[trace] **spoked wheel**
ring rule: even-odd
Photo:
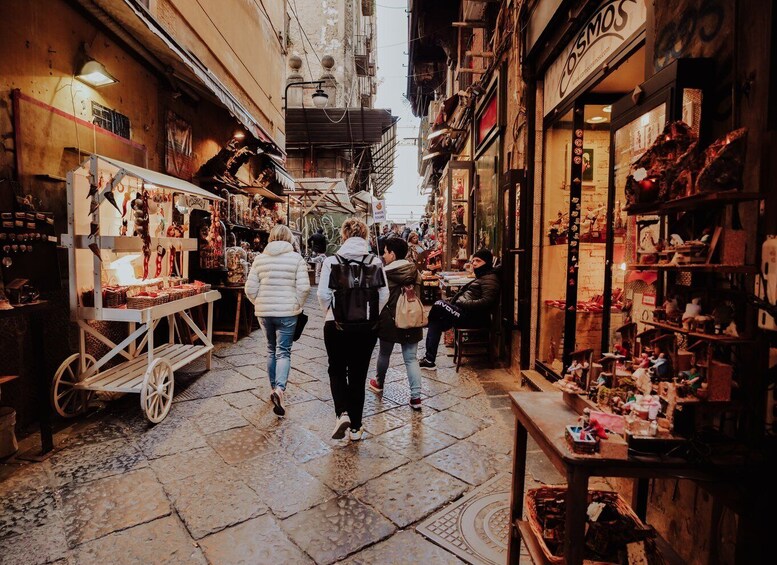
[[[160,423],[167,415],[171,406],[174,388],[174,378],[172,366],[165,358],[158,358],[150,365],[146,372],[141,390],[141,407],[149,421],[153,423]]]
[[[77,416],[85,411],[92,396],[92,391],[76,388],[81,379],[83,373],[97,362],[92,355],[85,354],[84,359],[84,367],[80,367],[80,354],[76,353],[68,357],[58,368],[53,379],[51,390],[51,405],[61,417],[70,418]]]

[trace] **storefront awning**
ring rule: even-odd
[[[121,172],[128,176],[133,177],[160,188],[167,188],[171,190],[211,200],[223,201],[223,198],[217,196],[210,192],[191,183],[181,179],[114,159],[95,154],[89,159],[97,159],[103,163],[109,165],[108,170],[112,166],[115,170],[108,172],[114,177]]]
[[[295,183],[295,189],[287,194],[299,201],[303,209],[302,216],[315,212],[337,212],[354,214],[356,210],[350,200],[344,179],[318,177],[298,179]]]
[[[290,173],[286,169],[280,159],[272,155],[267,154],[270,158],[270,162],[275,171],[275,181],[283,187],[284,191],[294,190],[295,186],[294,180]]]

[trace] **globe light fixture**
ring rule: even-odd
[[[318,88],[312,96],[312,100],[316,108],[320,109],[325,107],[328,102],[328,94],[324,92],[321,88]]]

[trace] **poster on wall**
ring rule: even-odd
[[[582,154],[582,182],[592,182],[594,179],[594,148],[584,148]]]
[[[192,128],[190,124],[173,112],[168,110],[166,118],[166,138],[165,167],[166,173],[185,180],[191,180],[193,173],[192,142]]]

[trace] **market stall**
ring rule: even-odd
[[[79,326],[79,352],[67,358],[56,371],[52,384],[51,398],[54,409],[63,417],[72,417],[85,410],[93,390],[140,394],[141,409],[153,424],[162,421],[170,410],[174,389],[173,372],[203,356],[210,369],[213,304],[221,295],[204,283],[187,283],[189,261],[186,252],[196,250],[197,240],[189,236],[189,217],[193,209],[217,208],[219,198],[189,182],[98,155],[93,155],[67,176],[68,232],[61,237],[69,257],[69,290],[71,317]],[[128,336],[117,344],[90,321],[128,323]],[[111,349],[98,360],[85,352],[87,334]],[[192,320],[189,310],[207,304],[207,321],[203,329]],[[164,343],[156,345],[154,331],[162,319],[167,319],[168,335]],[[175,320],[179,320],[196,336],[195,343],[187,343]],[[218,232],[212,231],[207,235],[214,246],[220,245]],[[107,364],[120,357],[124,360],[104,370]]]

